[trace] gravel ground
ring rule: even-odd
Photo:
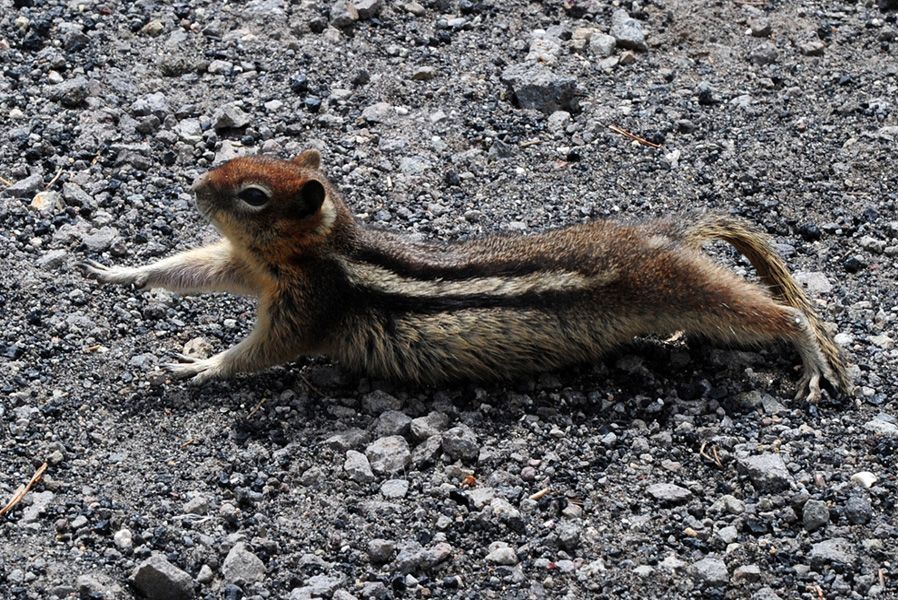
[[[0,497],[4,501],[46,461],[44,479],[0,523],[0,598],[520,598],[898,598],[896,266],[898,251],[898,24],[893,0],[841,1],[649,2],[445,0],[336,2],[268,0],[156,2],[0,0],[0,171],[5,189],[0,199]],[[241,153],[265,152],[287,157],[308,146],[322,149],[326,168],[362,221],[427,238],[455,239],[495,231],[535,231],[594,218],[647,218],[709,207],[744,215],[772,234],[847,350],[858,389],[854,397],[811,406],[791,400],[797,378],[792,352],[715,349],[679,341],[640,340],[602,362],[507,385],[421,389],[350,377],[323,359],[309,359],[262,374],[193,389],[157,369],[173,350],[219,351],[246,334],[254,312],[250,301],[221,296],[187,297],[98,286],[75,269],[80,259],[136,265],[215,238],[193,208],[188,184],[211,165]],[[748,265],[721,248],[720,258],[750,276]],[[636,143],[608,127],[617,125],[660,147]]]

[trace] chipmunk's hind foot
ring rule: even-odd
[[[792,309],[792,320],[795,330],[793,341],[800,355],[803,366],[803,372],[799,382],[795,400],[801,400],[803,396],[810,404],[817,404],[822,397],[821,385],[824,381],[829,383],[833,394],[848,392],[847,377],[844,372],[844,368],[838,356],[831,360],[829,354],[821,344],[815,329],[811,324],[807,316],[797,309]]]

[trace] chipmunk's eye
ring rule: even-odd
[[[270,199],[269,193],[266,191],[258,187],[251,186],[242,190],[238,193],[238,197],[247,204],[254,207],[260,207],[266,204]]]

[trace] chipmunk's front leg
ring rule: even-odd
[[[258,295],[259,285],[248,266],[234,254],[229,243],[224,240],[214,244],[180,253],[153,263],[139,267],[105,266],[95,261],[85,261],[82,265],[88,275],[105,283],[132,284],[140,288],[149,288],[162,287],[181,294],[215,291],[220,291],[246,295]]]
[[[299,341],[292,338],[283,326],[273,326],[267,314],[262,313],[253,331],[243,340],[234,346],[209,358],[201,359],[180,354],[176,355],[181,362],[162,365],[179,378],[190,378],[192,384],[199,384],[212,379],[229,377],[241,373],[256,372],[292,360],[301,353]]]

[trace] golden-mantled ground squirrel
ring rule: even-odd
[[[193,186],[199,210],[225,237],[220,242],[139,267],[108,267],[89,260],[84,266],[90,275],[103,282],[165,288],[180,293],[223,291],[259,297],[258,319],[251,334],[235,346],[206,360],[182,356],[183,362],[166,366],[175,374],[198,381],[266,368],[305,355],[323,354],[352,369],[380,377],[428,383],[459,379],[507,378],[598,359],[605,351],[638,335],[682,332],[729,344],[750,345],[786,340],[798,349],[804,368],[797,397],[818,401],[823,377],[838,391],[847,391],[850,384],[836,346],[766,237],[732,216],[705,214],[685,222],[657,221],[638,226],[599,221],[528,236],[504,235],[457,243],[422,244],[360,226],[320,168],[320,153],[309,149],[289,161],[258,157],[237,158],[199,177]],[[724,239],[750,260],[767,289],[739,277],[701,254],[702,242]]]

